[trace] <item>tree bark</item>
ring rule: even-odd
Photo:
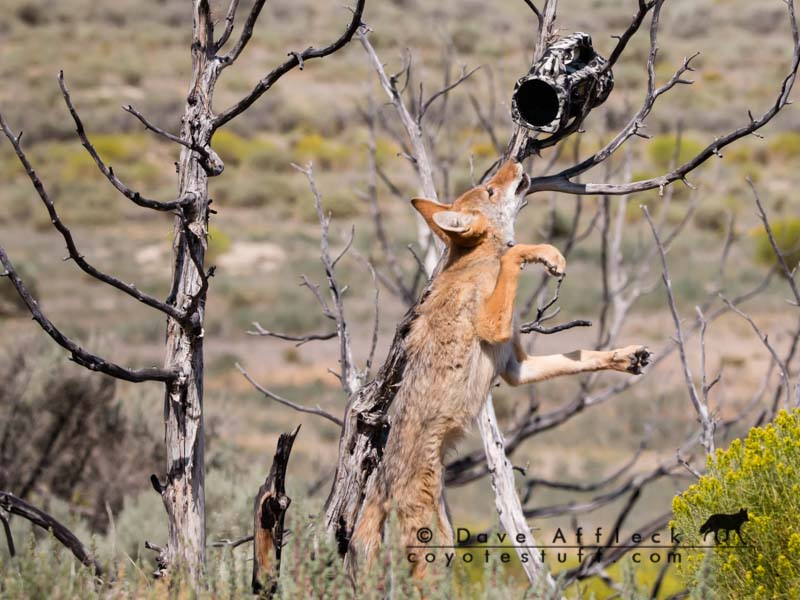
[[[273,597],[277,590],[284,533],[284,517],[292,500],[285,493],[285,482],[288,463],[293,444],[300,429],[299,425],[293,432],[281,434],[279,438],[271,469],[265,481],[256,494],[254,505],[254,554],[252,588],[253,594],[259,594],[263,597]]]
[[[348,553],[350,537],[362,504],[369,480],[382,457],[389,427],[387,412],[394,398],[397,388],[402,381],[406,359],[405,350],[405,338],[416,315],[416,304],[398,326],[386,360],[373,381],[363,386],[348,400],[340,440],[337,466],[332,487],[325,505],[325,522],[327,531],[335,537],[340,555],[344,556]]]
[[[203,424],[203,329],[206,295],[204,264],[207,245],[208,207],[208,178],[222,172],[222,164],[208,145],[214,128],[211,100],[218,73],[213,54],[213,27],[207,0],[195,0],[193,7],[192,77],[182,120],[181,137],[200,151],[183,147],[178,165],[180,197],[192,196],[194,200],[185,206],[175,220],[173,249],[174,253],[173,282],[168,302],[191,313],[183,324],[170,317],[167,324],[165,366],[181,373],[175,382],[167,386],[164,409],[167,472],[166,483],[158,485],[168,516],[168,544],[160,560],[161,566],[186,568],[194,581],[202,574],[205,562],[204,429]]]

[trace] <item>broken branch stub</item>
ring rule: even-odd
[[[265,481],[256,494],[254,505],[254,555],[252,585],[252,592],[266,597],[272,597],[277,591],[284,531],[284,516],[292,500],[285,493],[285,484],[287,467],[293,444],[300,429],[299,425],[293,432],[280,435],[270,471]]]

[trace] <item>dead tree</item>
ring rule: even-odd
[[[346,46],[360,25],[366,0],[358,0],[340,37],[329,45],[288,52],[288,58],[260,79],[248,94],[221,112],[213,108],[214,90],[220,76],[245,51],[266,0],[255,0],[245,18],[238,36],[232,36],[239,0],[231,0],[222,31],[217,37],[208,0],[192,0],[192,69],[179,134],[173,134],[153,123],[133,106],[123,107],[152,132],[180,146],[177,199],[165,202],[147,198],[121,181],[93,147],[64,82],[63,73],[57,79],[82,144],[113,187],[138,206],[174,214],[172,286],[167,298],[162,301],[93,266],[83,255],[21,147],[22,133],[15,134],[0,114],[0,125],[22,164],[49,215],[51,223],[64,239],[70,259],[90,276],[122,292],[168,317],[164,366],[130,369],[87,351],[49,320],[26,288],[5,251],[0,246],[0,260],[8,277],[34,318],[55,342],[65,348],[73,361],[89,369],[130,382],[156,381],[165,384],[165,409],[166,473],[161,477],[152,475],[153,488],[162,496],[169,523],[168,540],[164,548],[148,543],[148,547],[159,550],[159,575],[172,565],[185,567],[196,582],[203,570],[206,554],[203,417],[203,349],[206,293],[215,268],[205,266],[208,226],[211,213],[207,180],[222,173],[224,165],[210,145],[214,134],[250,107],[288,72],[303,68],[307,61],[328,56]]]
[[[684,59],[665,83],[656,82],[659,18],[666,0],[639,0],[636,11],[609,56],[606,67],[611,70],[649,18],[649,51],[646,64],[647,82],[643,104],[600,150],[581,160],[576,143],[574,165],[556,173],[551,172],[561,155],[560,141],[580,131],[588,112],[585,107],[564,127],[545,138],[517,125],[506,145],[501,144],[493,118],[493,105],[488,111],[472,96],[478,125],[484,128],[500,156],[478,181],[487,179],[504,158],[535,159],[544,149],[553,148],[552,158],[537,169],[529,192],[558,192],[576,195],[567,241],[559,243],[565,256],[593,233],[601,240],[603,299],[598,311],[596,349],[608,348],[614,342],[633,304],[660,282],[650,280],[651,267],[687,225],[695,208],[694,200],[677,226],[667,227],[666,213],[675,181],[694,189],[686,177],[732,142],[757,132],[788,104],[800,61],[800,43],[793,1],[786,2],[793,41],[790,64],[773,103],[759,117],[750,112],[742,126],[716,138],[687,162],[677,163],[678,149],[669,172],[646,180],[617,183],[581,183],[579,177],[603,164],[606,179],[619,172],[610,159],[633,137],[648,137],[644,125],[658,98],[680,85],[691,85],[692,57]],[[442,89],[427,98],[414,85],[408,57],[399,73],[387,75],[363,28],[358,37],[402,127],[398,128],[371,105],[363,113],[373,134],[366,197],[369,202],[385,267],[374,270],[381,285],[405,301],[409,310],[398,326],[387,356],[373,379],[363,379],[361,386],[343,385],[348,401],[344,413],[337,468],[325,509],[325,522],[345,556],[367,483],[381,457],[388,427],[387,412],[404,371],[404,340],[414,319],[416,302],[425,296],[424,283],[434,271],[427,259],[431,246],[427,232],[420,235],[421,253],[414,252],[417,269],[406,274],[387,234],[377,197],[379,180],[393,195],[406,202],[405,194],[374,161],[374,130],[381,126],[398,143],[418,177],[418,187],[432,197],[449,197],[448,164],[438,164],[430,146],[438,142],[435,133],[448,121],[445,107],[432,119],[437,101],[445,105],[448,94],[471,73],[465,70],[461,78],[451,78],[448,63]],[[772,419],[778,402],[756,414],[773,370],[769,369],[761,389],[737,416],[720,422],[708,407],[708,394],[719,379],[706,380],[704,360],[702,388],[687,390],[701,427],[681,444],[675,456],[648,471],[631,474],[638,455],[598,481],[581,484],[525,476],[521,502],[515,489],[509,457],[526,439],[559,426],[650,378],[646,376],[600,387],[597,374],[585,377],[577,394],[549,412],[540,413],[534,389],[527,409],[518,412],[503,435],[497,426],[490,401],[481,415],[484,447],[447,465],[446,482],[451,486],[462,485],[492,472],[498,492],[497,504],[507,512],[501,523],[510,532],[525,525],[525,519],[590,512],[618,500],[626,499],[614,523],[614,533],[623,527],[646,487],[661,479],[700,473],[690,462],[712,450],[716,440],[730,435],[737,427]],[[656,355],[650,373],[656,372],[677,349],[685,360],[684,347],[690,337],[699,334],[701,347],[709,323],[765,291],[774,276],[773,268],[759,284],[720,306],[714,304],[723,285],[728,251],[735,242],[731,223],[721,255],[717,288],[697,310],[697,319],[681,327],[678,313],[671,311],[680,329],[677,342],[669,341]],[[656,188],[663,198],[653,221],[647,214],[655,244],[631,260],[624,260],[620,251],[625,225],[625,211],[630,194]],[[327,255],[328,224],[323,222],[323,259],[335,311],[322,298],[320,287],[305,281],[320,302],[326,317],[336,320],[342,373],[354,371],[341,309],[341,289]],[[522,307],[523,316],[536,310],[534,319],[522,327],[523,332],[546,334],[589,324],[585,319],[554,326],[543,325],[559,312],[552,308],[559,295],[546,302],[547,283],[544,279]],[[601,550],[565,574],[565,584],[594,575],[615,586],[605,569],[630,549],[613,547],[613,534]],[[557,0],[545,0],[541,8],[525,0],[539,22],[534,63],[556,37]],[[598,495],[589,502],[530,507],[531,493],[540,486]],[[785,356],[780,357],[774,347],[768,349],[783,375],[775,397],[784,395],[791,385],[788,364],[796,354],[800,323]],[[586,229],[581,229],[582,195],[599,195],[601,199]],[[671,512],[666,512],[639,529],[643,538],[667,525]],[[667,263],[662,259],[662,270],[672,306]],[[535,569],[527,573],[532,581],[543,573]],[[684,369],[687,384],[694,385],[688,367]],[[262,327],[256,333],[281,337]],[[555,218],[556,200],[551,200],[551,213]],[[502,492],[497,485],[497,477],[503,477]],[[798,289],[789,275],[794,295]],[[551,226],[548,242],[556,234]],[[301,341],[323,338],[319,334]],[[616,207],[610,197],[619,196]],[[313,191],[319,208],[319,193]]]
[[[281,554],[284,541],[284,518],[291,502],[285,491],[285,482],[290,454],[300,427],[299,425],[293,432],[281,434],[278,441],[276,451],[270,471],[264,483],[259,489],[255,497],[253,514],[254,522],[254,553],[252,587],[254,593],[271,597],[276,592],[280,570]]]

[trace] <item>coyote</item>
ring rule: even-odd
[[[405,374],[393,402],[392,423],[383,458],[366,491],[364,503],[351,540],[357,556],[370,564],[381,544],[384,525],[390,510],[395,512],[402,546],[420,545],[416,535],[421,528],[434,527],[437,544],[451,544],[453,537],[443,497],[443,458],[476,417],[498,375],[512,386],[541,381],[558,376],[606,369],[637,374],[649,363],[649,350],[637,345],[610,351],[579,350],[566,354],[528,357],[521,344],[512,312],[521,269],[528,263],[541,263],[553,277],[564,277],[566,260],[553,245],[515,244],[513,222],[531,182],[517,161],[507,161],[490,181],[463,194],[451,206],[416,197],[411,202],[433,231],[447,246],[447,260],[416,309],[417,313],[405,342],[406,361]],[[414,576],[421,577],[425,568],[422,560],[414,565]]]
[[[713,532],[715,543],[719,543],[718,534],[720,530],[724,530],[726,534],[725,541],[728,542],[730,535],[730,531],[735,531],[741,543],[744,543],[740,530],[743,524],[749,520],[747,509],[742,508],[739,512],[732,514],[717,514],[711,515],[701,527],[699,531],[703,536],[704,541],[709,533]]]

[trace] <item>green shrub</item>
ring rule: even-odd
[[[19,6],[16,12],[17,17],[20,21],[29,26],[34,27],[41,25],[47,22],[48,18],[48,9],[39,4],[30,2],[31,3],[25,3]]]
[[[214,134],[212,141],[212,148],[218,153],[220,157],[226,165],[238,165],[245,161],[248,156],[251,146],[249,141],[245,138],[227,129],[222,129]]]
[[[653,164],[660,169],[667,169],[671,164],[676,150],[677,136],[670,134],[664,134],[655,137],[650,141],[647,147],[648,156]],[[683,134],[680,141],[680,148],[677,159],[677,164],[681,164],[689,160],[704,148],[703,144]]]
[[[231,238],[225,233],[215,226],[210,226],[208,234],[208,245],[206,255],[207,262],[212,263],[220,257],[230,250],[232,243]]]
[[[695,587],[698,576],[707,569],[716,597],[724,599],[757,598],[800,598],[800,522],[797,517],[800,507],[800,409],[790,413],[783,410],[767,427],[751,429],[745,441],[735,439],[727,450],[717,450],[715,459],[709,458],[707,474],[673,500],[674,527],[682,536],[682,545],[687,547],[704,545],[698,529],[712,513],[735,513],[745,507],[750,519],[742,527],[743,545],[734,533],[728,543],[723,533],[717,546],[707,551],[693,550],[686,554],[678,570]]]
[[[290,162],[290,158],[286,150],[282,148],[278,145],[268,140],[256,140],[251,144],[251,148],[247,157],[247,165],[259,170],[274,171],[279,171],[286,170]]]
[[[344,219],[351,218],[360,214],[363,202],[351,190],[334,190],[322,196],[322,206],[323,210],[326,214],[330,213],[331,217],[335,219],[340,218]],[[315,204],[309,192],[307,198],[302,200],[299,204],[299,215],[305,222],[318,222],[318,217]]]
[[[800,157],[800,133],[790,132],[784,132],[776,136],[769,145],[770,150],[774,155],[782,158],[791,159]]]
[[[791,270],[800,263],[800,218],[784,218],[770,223],[771,228],[777,245]],[[764,265],[773,265],[777,259],[767,234],[763,228],[759,228],[753,231],[756,242],[756,259]]]
[[[49,191],[60,217],[68,226],[80,224],[87,225],[103,225],[115,223],[119,220],[123,203],[118,199],[115,191],[99,182],[90,181],[76,182],[62,186],[57,184],[50,186]],[[46,230],[52,227],[49,215],[44,206],[39,202],[34,208],[32,221],[35,227],[40,230]]]
[[[262,207],[268,205],[272,207],[290,207],[296,205],[300,198],[311,197],[306,182],[293,174],[265,173],[261,174],[243,170],[237,178],[221,182],[219,187],[214,185],[212,196],[221,203],[235,206],[250,207]]]
[[[310,161],[322,168],[328,169],[330,168],[346,166],[349,160],[350,154],[350,148],[345,144],[326,139],[317,134],[308,134],[300,137],[296,142],[293,149],[294,162],[302,164],[306,163]]]
[[[478,27],[464,24],[458,27],[452,33],[452,39],[453,45],[459,53],[466,54],[470,54],[474,52],[478,43],[484,36]]]
[[[729,220],[729,212],[720,206],[702,206],[696,210],[694,217],[694,222],[697,228],[701,230],[710,231],[716,233],[725,233]]]

